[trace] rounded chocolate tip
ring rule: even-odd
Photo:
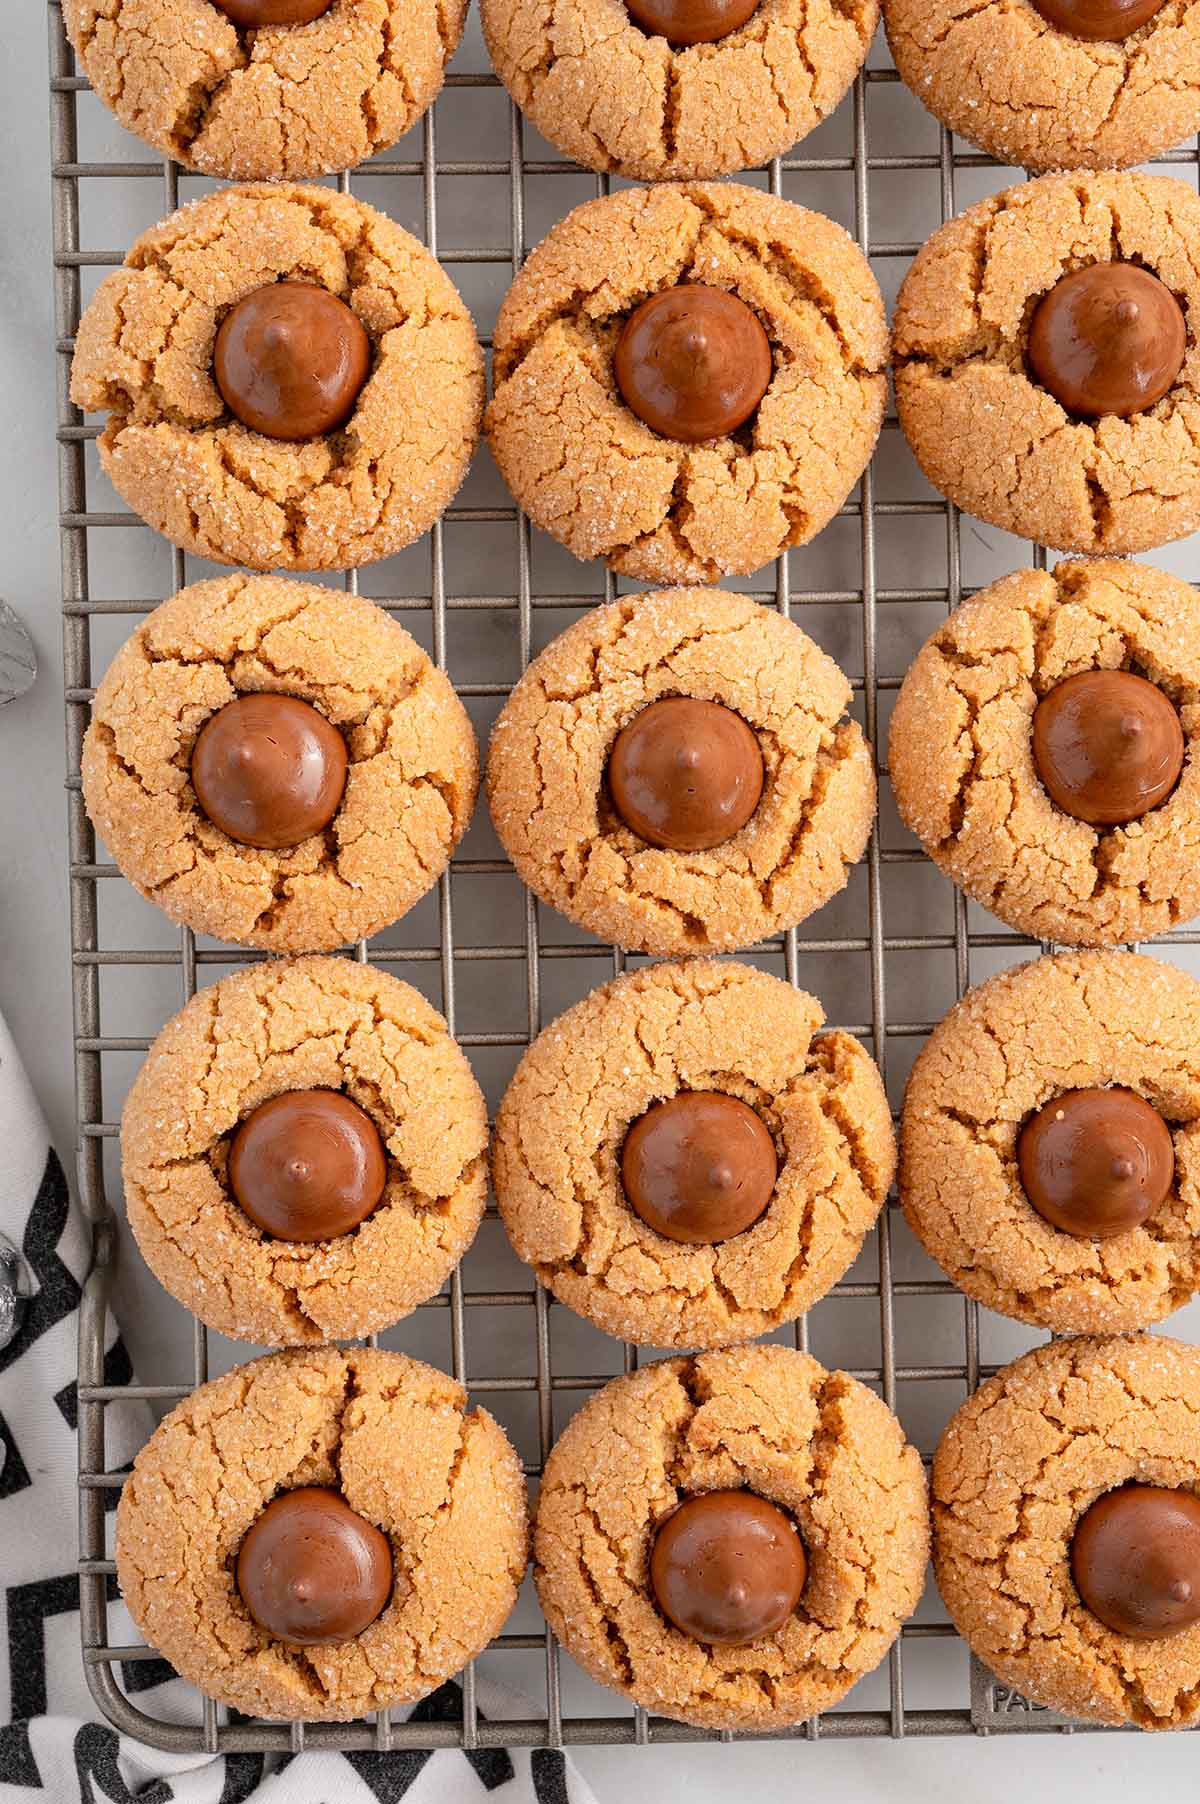
[[[608,764],[608,783],[614,807],[622,821],[650,845],[677,851],[709,850],[733,837],[753,815],[761,796],[764,779],[763,762],[756,735],[741,716],[717,703],[682,696],[661,699],[648,705],[616,736]]]
[[[676,1628],[698,1641],[726,1645],[744,1645],[776,1632],[794,1611],[806,1583],[807,1563],[804,1546],[790,1518],[774,1504],[748,1490],[723,1490],[697,1494],[685,1499],[658,1529],[651,1551],[650,1572],[652,1590],[662,1612]]]
[[[213,0],[233,24],[245,29],[256,29],[269,26],[306,24],[323,15],[333,5],[333,0]]]
[[[756,1112],[735,1097],[716,1092],[685,1092],[653,1106],[630,1127],[621,1154],[622,1181],[629,1204],[648,1227],[674,1241],[691,1244],[716,1244],[739,1234],[752,1225],[768,1206],[779,1171],[772,1137]]]
[[[1077,1238],[1103,1240],[1133,1231],[1147,1220],[1169,1195],[1174,1176],[1174,1149],[1170,1132],[1161,1115],[1136,1093],[1123,1087],[1072,1089],[1052,1099],[1025,1123],[1016,1146],[1021,1182],[1032,1207],[1054,1227]]]
[[[253,1620],[268,1633],[293,1646],[335,1645],[356,1637],[383,1612],[391,1594],[394,1576],[391,1546],[385,1534],[351,1508],[337,1491],[308,1486],[279,1493],[252,1523],[241,1544],[236,1567],[237,1588]]]
[[[625,321],[615,350],[614,373],[622,397],[633,412],[654,431],[673,439],[694,444],[733,433],[751,417],[766,392],[774,372],[770,342],[756,314],[733,293],[699,284],[684,284],[662,290],[642,302]]]
[[[1186,747],[1178,711],[1163,691],[1145,678],[1124,670],[1091,670],[1071,676],[1051,689],[1034,710],[1032,733],[1034,759],[1040,779],[1055,804],[1069,815],[1094,825],[1120,825],[1139,818],[1165,801],[1179,780]]]
[[[336,1091],[315,1089],[281,1093],[256,1108],[237,1129],[229,1148],[228,1186],[245,1214],[273,1239],[302,1242],[323,1242],[349,1232],[371,1214],[383,1196],[387,1172],[386,1154],[380,1134],[364,1109]]]
[[[342,802],[349,758],[343,736],[317,709],[295,697],[271,693],[242,695],[210,717],[201,729],[192,751],[191,776],[198,805],[211,822],[237,842],[265,849],[293,847],[328,826]]]
[[[1033,0],[1036,9],[1045,20],[1064,34],[1090,41],[1120,41],[1139,29],[1159,12],[1166,0]]]
[[[1071,1572],[1081,1599],[1094,1616],[1117,1634],[1141,1640],[1158,1640],[1177,1634],[1200,1621],[1200,1497],[1189,1491],[1134,1483],[1105,1493],[1084,1513],[1076,1527],[1071,1547]]]
[[[214,347],[214,378],[227,407],[243,425],[270,438],[288,441],[311,439],[336,430],[347,422],[370,371],[371,343],[357,314],[327,289],[310,283],[282,281],[257,289],[234,306],[219,328]]]
[[[739,29],[756,11],[760,0],[626,0],[627,10],[634,23],[650,36],[661,36],[674,47],[681,48],[700,43],[714,42]]]
[[[1176,382],[1186,352],[1187,332],[1183,313],[1171,292],[1151,271],[1127,262],[1100,262],[1078,269],[1059,280],[1037,305],[1030,327],[1027,356],[1035,378],[1071,413],[1083,417],[1128,416],[1154,406]]]

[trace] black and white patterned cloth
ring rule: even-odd
[[[5,1588],[6,1621],[0,1647],[0,1804],[32,1803],[39,1791],[52,1804],[241,1804],[466,1804],[595,1804],[593,1795],[559,1752],[486,1750],[477,1752],[311,1753],[283,1757],[169,1755],[122,1736],[99,1718],[84,1677],[80,1647],[75,1468],[77,1310],[87,1265],[88,1236],[6,1025],[0,1016],[0,1230],[21,1250],[29,1295],[19,1333],[0,1353],[0,1568]],[[125,1687],[159,1719],[194,1721],[196,1696],[159,1660],[126,1665]],[[141,1405],[119,1405],[108,1410],[106,1454],[110,1468],[122,1469],[150,1431],[150,1417]],[[480,1678],[477,1696],[482,1716],[497,1721],[529,1714],[523,1701]],[[457,1720],[462,1698],[453,1681],[419,1704],[413,1714],[427,1720]],[[120,1336],[111,1328],[105,1363],[107,1382],[127,1382],[131,1366]],[[112,1635],[120,1643],[138,1639],[110,1581]]]

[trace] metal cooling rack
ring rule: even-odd
[[[79,757],[90,705],[96,633],[109,616],[136,618],[197,573],[179,551],[172,554],[172,583],[145,601],[93,593],[88,560],[111,530],[149,533],[130,514],[89,507],[88,445],[97,435],[67,397],[70,361],[88,269],[117,266],[125,249],[85,249],[89,203],[99,184],[159,184],[162,216],[177,207],[187,175],[169,161],[80,160],[80,95],[88,86],[76,73],[57,0],[48,1],[60,504],[79,1192],[94,1233],[94,1265],[84,1289],[79,1352],[80,1579],[83,1656],[95,1702],[121,1733],[175,1751],[232,1752],[681,1742],[740,1739],[658,1719],[597,1691],[588,1710],[571,1709],[559,1649],[545,1624],[500,1636],[487,1657],[525,1655],[518,1684],[527,1692],[540,1676],[541,1695],[527,1720],[486,1721],[478,1708],[474,1666],[463,1674],[461,1720],[402,1722],[385,1713],[351,1725],[283,1725],[235,1718],[197,1693],[195,1722],[167,1721],[132,1700],[147,1694],[131,1677],[154,1650],[112,1641],[109,1609],[117,1593],[105,1528],[124,1474],[106,1469],[106,1411],[129,1400],[171,1405],[209,1376],[210,1337],[194,1322],[187,1382],[114,1383],[105,1379],[104,1342],[115,1254],[124,1231],[109,1201],[104,1149],[119,1133],[105,1059],[144,1052],[152,1036],[106,1033],[114,988],[137,966],[173,967],[185,1001],[208,966],[231,967],[255,955],[198,944],[186,928],[170,950],[109,943],[100,893],[120,875],[98,857],[79,787]],[[474,884],[516,876],[503,858],[460,856],[439,884],[429,944],[358,944],[356,957],[385,964],[427,989],[476,1059],[505,1047],[512,1062],[543,1025],[543,991],[552,988],[558,1013],[564,961],[575,964],[577,995],[626,963],[620,951],[603,954],[522,893],[513,943],[481,943],[460,930]],[[799,553],[779,559],[771,586],[748,591],[783,612],[849,620],[862,652],[855,702],[872,743],[881,747],[881,700],[899,687],[905,660],[885,671],[880,632],[892,609],[951,608],[972,591],[958,510],[938,498],[880,499],[874,465],[842,512],[856,538],[854,583],[812,587],[794,579]],[[864,1038],[884,1072],[908,1061],[934,1020],[898,1018],[888,996],[897,960],[934,953],[951,964],[952,984],[932,1016],[998,963],[1012,962],[1038,945],[1001,930],[939,878],[947,930],[884,934],[885,904],[926,860],[910,843],[886,848],[877,827],[840,936],[808,933],[796,930],[755,951],[756,961],[824,995],[837,960],[865,967],[866,1018],[839,1023]],[[461,286],[473,266],[492,266],[503,289],[526,253],[529,182],[536,177],[576,178],[558,214],[582,197],[573,165],[525,155],[522,119],[509,102],[506,154],[476,161],[439,157],[436,120],[499,85],[491,73],[450,74],[443,99],[404,144],[419,143],[417,155],[383,157],[338,179],[345,192],[394,177],[418,183],[424,240]],[[851,1277],[794,1328],[794,1344],[806,1349],[829,1310],[860,1305],[853,1369],[902,1416],[923,1387],[949,1387],[939,1424],[991,1368],[982,1358],[980,1310],[940,1276],[899,1276],[894,1250],[900,1219],[886,1209]],[[611,575],[595,593],[542,592],[529,523],[512,507],[456,503],[428,537],[428,579],[419,592],[373,597],[426,637],[437,663],[447,666],[448,630],[473,612],[507,617],[524,667],[533,652],[539,611],[580,611],[617,592]],[[964,1654],[937,1603],[905,1627],[887,1662],[875,1707],[858,1707],[867,1680],[847,1703],[792,1732],[801,1739],[1070,1730],[1072,1725],[1001,1687]],[[474,1249],[444,1291],[417,1313],[448,1316],[448,1361],[455,1375],[494,1407],[521,1396],[533,1404],[529,1476],[536,1476],[556,1434],[555,1400],[574,1406],[613,1372],[555,1368],[552,1304],[543,1289],[472,1288]],[[919,245],[875,235],[872,192],[896,177],[935,185],[939,223],[964,204],[955,178],[1001,167],[939,132],[936,152],[886,155],[868,147],[871,105],[899,79],[889,67],[870,67],[853,87],[849,154],[778,159],[765,173],[772,193],[793,192],[793,178],[841,175],[852,182],[852,229],[888,289]],[[511,1032],[459,1030],[462,990],[497,964],[521,967],[523,1021]],[[507,186],[508,232],[501,242],[452,247],[440,228],[467,183],[498,179]],[[478,525],[506,527],[509,559],[499,593],[456,592],[452,555]],[[911,519],[939,550],[941,580],[895,584],[879,539],[888,522]],[[896,1313],[908,1306],[956,1311],[955,1356],[901,1358]],[[492,1370],[480,1328],[490,1310],[516,1313],[524,1324],[532,1373]],[[959,1656],[913,1687],[912,1667],[925,1648],[952,1642]],[[495,712],[507,682],[456,682],[468,704]],[[1194,146],[1162,159],[1197,170]],[[1028,558],[1029,547],[1016,547],[1000,567]],[[637,1365],[637,1348],[624,1347],[624,1370]],[[1170,935],[1172,943],[1200,944],[1194,933]]]

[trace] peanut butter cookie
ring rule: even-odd
[[[1200,198],[1181,181],[1135,173],[1050,175],[986,199],[936,231],[922,248],[902,284],[894,318],[893,356],[899,422],[927,478],[955,503],[989,523],[1060,549],[1091,553],[1135,552],[1159,546],[1200,527],[1200,346],[1195,327],[1200,297]]]
[[[548,1456],[533,1529],[535,1576],[545,1616],[571,1656],[596,1679],[658,1714],[710,1728],[781,1729],[833,1705],[882,1660],[921,1595],[928,1551],[928,1510],[922,1461],[883,1402],[847,1374],[827,1371],[806,1355],[778,1346],[755,1346],[660,1362],[609,1383],[575,1416]]]
[[[155,609],[119,651],[98,687],[82,757],[83,794],[97,831],[130,881],[173,919],[225,940],[277,951],[328,950],[377,931],[406,912],[436,881],[470,820],[478,786],[478,751],[469,719],[446,677],[396,622],[365,599],[278,577],[237,575],[195,583]],[[243,718],[254,708],[272,719]]]
[[[608,1333],[643,1345],[711,1347],[758,1336],[801,1314],[829,1290],[853,1262],[886,1197],[896,1163],[890,1115],[879,1072],[857,1039],[840,1031],[818,1032],[825,1017],[818,1001],[767,974],[736,963],[698,960],[646,967],[598,989],[549,1026],[525,1055],[498,1111],[492,1162],[497,1203],[515,1249],[556,1297]]]
[[[1005,1315],[1058,1332],[1120,1331],[1154,1323],[1185,1303],[1200,1285],[1200,983],[1173,966],[1133,953],[1086,952],[1041,959],[986,980],[947,1014],[920,1053],[909,1080],[901,1124],[900,1193],[907,1221],[929,1253],[968,1295]]]
[[[1038,1347],[988,1380],[952,1418],[932,1467],[934,1571],[943,1598],[959,1632],[997,1677],[1037,1702],[1076,1718],[1154,1730],[1186,1727],[1200,1719],[1200,1412],[1200,1350],[1169,1339],[1142,1335],[1125,1338],[1074,1338]]]
[[[366,1335],[394,1323],[437,1291],[472,1242],[482,1215],[486,1191],[487,1115],[479,1087],[443,1019],[413,988],[376,969],[341,958],[309,958],[254,964],[202,990],[161,1030],[129,1093],[122,1117],[123,1178],[128,1219],[148,1265],[168,1291],[212,1328],[231,1337],[271,1345],[311,1344]]]
[[[104,280],[80,321],[71,379],[71,397],[82,410],[108,414],[98,445],[102,466],[129,507],[184,550],[219,563],[306,571],[354,566],[392,555],[429,529],[460,485],[476,444],[483,397],[482,357],[468,311],[447,276],[418,241],[364,202],[328,189],[266,184],[222,190],[189,204],[137,239],[123,266]]]
[[[1053,571],[1019,570],[962,605],[928,640],[903,681],[890,728],[889,771],[899,813],[937,864],[975,900],[1022,933],[1069,944],[1112,945],[1154,936],[1200,913],[1200,768],[1191,751],[1200,728],[1200,595],[1186,582],[1147,567],[1119,561],[1061,562]]]
[[[652,582],[697,583],[756,570],[789,546],[806,543],[837,513],[870,458],[883,416],[887,333],[881,297],[866,260],[842,228],[820,215],[739,184],[694,184],[623,191],[576,208],[534,250],[502,305],[495,332],[494,391],[486,422],[490,445],[513,494],[532,519],[582,559],[601,557],[618,573]]]
[[[989,0],[965,10],[953,0],[884,0],[885,25],[895,64],[905,82],[942,123],[1004,162],[1035,170],[1122,167],[1146,161],[1193,134],[1200,123],[1200,18],[1185,0],[1135,0]]]
[[[857,723],[844,717],[851,689],[838,667],[793,623],[743,597],[724,592],[676,590],[618,599],[580,618],[534,660],[506,703],[493,731],[486,775],[495,829],[524,881],[545,901],[589,931],[628,948],[665,955],[736,949],[801,921],[837,893],[866,846],[876,803],[871,753]]]
[[[253,1717],[343,1721],[427,1695],[484,1648],[510,1615],[528,1560],[526,1490],[519,1461],[503,1430],[485,1410],[467,1408],[464,1387],[434,1368],[393,1352],[333,1348],[270,1354],[205,1385],[173,1409],[135,1460],[117,1512],[116,1557],[123,1598],[140,1630],[178,1671],[208,1695]]]
[[[291,0],[287,5],[261,0],[64,0],[64,20],[83,72],[121,123],[168,157],[211,176],[232,179],[303,178],[348,168],[398,141],[430,105],[442,87],[445,64],[460,42],[467,0]]]
[[[639,181],[706,178],[757,167],[802,140],[840,102],[866,57],[878,20],[878,0],[813,0],[709,0],[701,5],[664,0],[571,0],[545,11],[522,0],[482,0],[482,23],[493,63],[513,98],[540,132],[579,164]]]

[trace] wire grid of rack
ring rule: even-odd
[[[522,1721],[486,1721],[478,1709],[474,1666],[463,1674],[461,1721],[403,1722],[386,1713],[347,1725],[232,1721],[208,1698],[195,1725],[164,1721],[134,1704],[119,1680],[122,1669],[155,1656],[146,1646],[113,1645],[108,1624],[116,1568],[106,1554],[106,1504],[124,1477],[105,1468],[105,1411],[122,1400],[177,1401],[209,1375],[209,1344],[204,1326],[194,1323],[189,1383],[106,1383],[103,1341],[119,1226],[107,1193],[103,1148],[119,1131],[106,1114],[102,1066],[106,1053],[143,1051],[149,1041],[104,1033],[101,976],[107,970],[151,962],[177,967],[183,1000],[194,993],[200,968],[242,962],[252,954],[199,948],[186,928],[171,952],[105,946],[97,892],[118,873],[98,860],[79,785],[79,757],[92,694],[93,624],[107,616],[145,614],[153,603],[91,597],[89,535],[133,523],[131,515],[88,509],[86,447],[96,434],[70,402],[66,387],[86,268],[118,265],[124,249],[83,249],[80,220],[89,180],[160,180],[163,214],[178,205],[180,170],[170,162],[80,161],[76,98],[82,89],[56,0],[49,0],[52,183],[75,1053],[81,1198],[94,1234],[94,1265],[84,1289],[79,1352],[80,1585],[83,1656],[95,1700],[117,1729],[160,1748],[216,1752],[558,1745],[739,1739],[627,1710],[615,1715],[573,1714],[564,1707],[558,1649],[548,1628],[502,1635],[490,1651],[518,1650],[544,1659],[544,1708]],[[880,696],[897,688],[902,674],[880,670],[879,609],[894,604],[956,605],[968,593],[958,510],[938,499],[879,501],[872,468],[841,513],[857,523],[859,583],[834,589],[793,586],[787,554],[778,561],[770,588],[750,590],[785,613],[820,607],[853,610],[861,633],[861,711],[868,738],[880,746]],[[531,895],[523,894],[523,932],[515,944],[462,944],[456,932],[455,886],[510,871],[504,860],[457,857],[438,885],[436,943],[393,950],[360,943],[356,957],[438,974],[442,1010],[465,1048],[526,1045],[543,1025],[544,972],[556,961],[597,957],[594,945],[556,942]],[[376,597],[395,615],[426,617],[435,661],[447,664],[447,621],[459,610],[504,610],[515,626],[521,669],[532,656],[536,610],[587,607],[616,592],[610,575],[597,595],[544,595],[533,582],[529,523],[510,505],[482,509],[458,503],[431,532],[428,594]],[[956,996],[972,981],[972,953],[1038,948],[979,916],[955,893],[950,931],[884,935],[884,889],[925,858],[911,847],[885,850],[875,829],[865,863],[865,931],[838,938],[790,932],[766,949],[789,980],[822,990],[820,963],[845,954],[868,961],[869,1018],[839,1023],[864,1038],[886,1075],[889,1047],[925,1036],[933,1021],[892,1019],[887,991],[886,955],[937,951],[952,957]],[[611,1375],[554,1371],[549,1297],[540,1289],[469,1290],[461,1269],[425,1309],[447,1311],[453,1374],[484,1399],[522,1390],[535,1398],[537,1455],[526,1468],[535,1477],[554,1439],[556,1395],[583,1396]],[[830,1298],[875,1303],[878,1358],[854,1369],[895,1409],[898,1384],[953,1381],[965,1395],[989,1369],[981,1360],[979,1310],[945,1279],[896,1277],[887,1208],[874,1235],[874,1275],[837,1285]],[[1073,1726],[998,1686],[974,1661],[949,1699],[927,1708],[906,1703],[905,1650],[921,1640],[954,1638],[945,1620],[908,1623],[888,1659],[886,1702],[878,1708],[833,1710],[793,1731],[799,1738],[928,1735],[1017,1729],[1068,1732]],[[780,158],[766,171],[772,193],[794,172],[839,172],[853,180],[853,233],[875,266],[908,262],[918,244],[875,239],[871,226],[872,176],[922,170],[937,181],[942,219],[956,211],[956,174],[999,165],[963,149],[942,129],[933,154],[871,154],[868,145],[868,90],[898,79],[889,68],[868,68],[854,84],[850,155]],[[508,156],[483,162],[439,160],[435,110],[422,122],[420,157],[375,159],[368,173],[419,180],[424,241],[438,255],[440,184],[450,177],[502,177],[508,183],[509,241],[440,250],[448,268],[491,263],[515,273],[526,251],[527,178],[578,172],[570,164],[526,157],[521,117],[510,103]],[[519,961],[524,971],[524,1027],[511,1034],[457,1030],[456,978],[490,961]],[[945,577],[941,583],[884,587],[876,570],[879,520],[924,515],[944,535]],[[447,537],[480,520],[512,528],[511,588],[502,595],[457,594],[447,576]],[[896,1353],[897,1300],[941,1297],[961,1304],[961,1356],[951,1361],[901,1363]],[[519,1310],[528,1319],[535,1370],[530,1376],[493,1371],[468,1331],[468,1317],[487,1307]],[[441,107],[463,104],[463,90],[499,87],[494,75],[450,74]],[[458,683],[462,695],[500,700],[508,683]],[[1197,168],[1197,151],[1188,147],[1161,160]],[[174,588],[185,582],[185,559],[173,553]],[[809,1347],[808,1319],[795,1327],[795,1345]],[[623,1369],[637,1365],[638,1349],[626,1346]],[[1200,934],[1175,934],[1171,941],[1200,943]],[[621,952],[611,952],[611,971],[625,967]],[[353,192],[358,171],[338,183]]]

